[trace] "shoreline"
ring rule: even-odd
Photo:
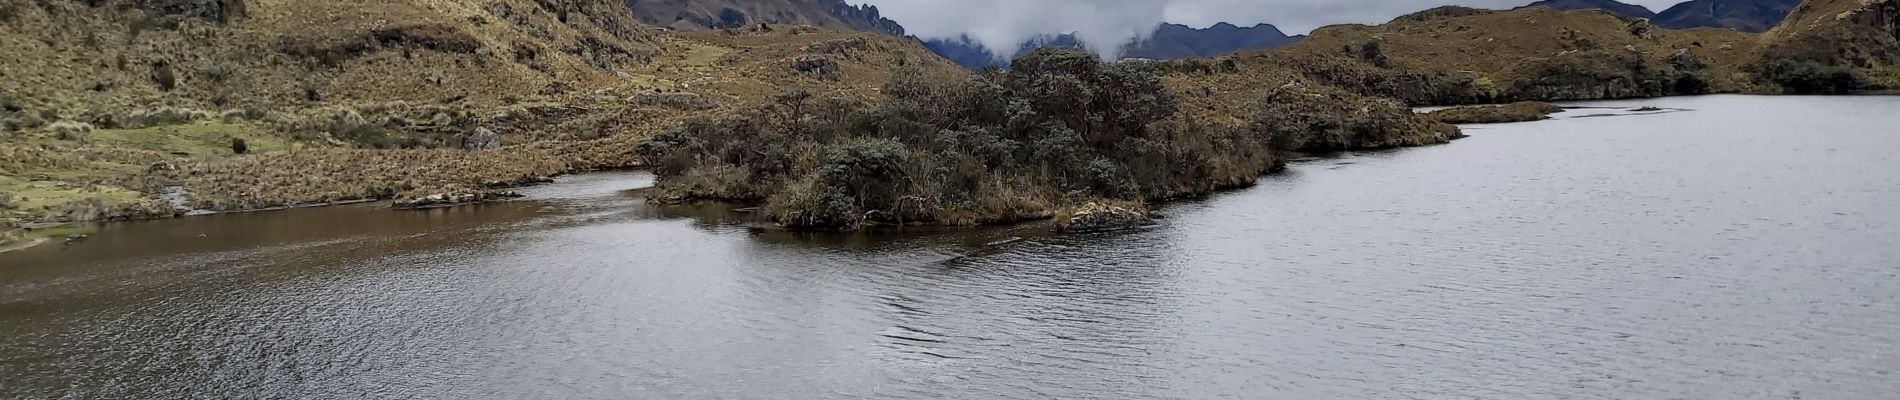
[[[171,215],[118,218],[65,222],[69,224],[100,224],[120,222],[179,219],[215,215],[283,211],[310,208],[355,205],[395,201],[396,195],[382,198],[358,199],[239,210],[194,210]],[[1768,97],[1803,96],[1900,96],[1900,90],[1890,91],[1870,91],[1861,93],[1837,95],[1811,95],[1744,93],[1724,93],[1674,96],[1556,101],[1557,104],[1581,102],[1653,100],[1661,99],[1710,96],[1757,96]],[[900,227],[928,226],[951,227],[1015,224],[1054,219],[1053,212],[1038,218],[1022,218],[1003,221],[992,221],[969,225],[947,225],[939,224],[905,225]],[[587,169],[561,172],[548,177],[555,178],[598,172],[619,172],[650,171],[646,166]],[[1172,196],[1168,198],[1154,200],[1158,204],[1163,204],[1174,200],[1200,198],[1231,190],[1252,187],[1252,183],[1219,187],[1201,194]],[[1328,153],[1292,153],[1286,161],[1290,165],[1325,160],[1340,152]],[[40,238],[28,244],[24,241],[0,246],[0,253],[16,251],[41,245],[51,240]],[[487,186],[486,189],[516,189],[540,186],[555,183],[550,180],[530,180],[520,184]],[[1414,111],[1425,109],[1442,110],[1474,106],[1468,105],[1413,107]],[[1387,151],[1396,148],[1373,148],[1342,151]],[[1455,143],[1456,139],[1447,142],[1413,147],[1427,147]],[[483,204],[489,202],[480,202],[446,207]],[[1562,106],[1567,109],[1588,107]],[[1258,175],[1263,178],[1273,173]],[[1463,126],[1484,124],[1457,124]],[[707,201],[719,201],[711,199],[701,199]],[[388,211],[404,211],[394,209]]]
[[[4,244],[0,244],[0,254],[29,249],[35,247],[39,246],[51,241],[50,239],[42,237],[40,238],[35,238],[24,241]]]

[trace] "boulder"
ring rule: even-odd
[[[793,61],[793,68],[798,71],[819,79],[828,80],[836,80],[842,76],[842,71],[839,63],[831,58],[819,56],[800,56]]]
[[[479,190],[460,187],[449,187],[436,190],[411,192],[413,193],[400,197],[392,203],[392,208],[410,210],[449,207],[460,205],[494,202],[523,197],[520,193],[509,191],[487,190]]]
[[[486,127],[477,127],[472,134],[465,139],[465,148],[473,150],[490,150],[500,148],[501,140],[500,134]]]
[[[666,107],[681,110],[706,110],[718,108],[722,105],[718,102],[690,92],[664,92],[646,91],[627,98],[628,103],[644,106]]]

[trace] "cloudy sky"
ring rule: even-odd
[[[1380,23],[1400,15],[1448,3],[1487,8],[1510,8],[1527,4],[1534,0],[846,0],[853,3],[877,5],[885,16],[900,23],[912,34],[922,37],[953,37],[964,33],[991,48],[1012,48],[1038,34],[1075,32],[1086,42],[1122,44],[1147,34],[1159,23],[1168,22],[1203,28],[1221,21],[1248,27],[1256,23],[1271,23],[1291,34],[1301,34],[1319,26],[1341,23]],[[1659,11],[1681,0],[1623,0]]]

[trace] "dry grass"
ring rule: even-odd
[[[506,185],[567,172],[634,165],[627,151],[638,141],[691,115],[726,115],[786,88],[871,99],[896,65],[920,66],[936,73],[964,73],[911,42],[892,37],[781,26],[769,31],[710,31],[681,36],[636,23],[619,1],[451,0],[246,0],[246,13],[218,19],[159,15],[133,0],[106,0],[97,8],[78,3],[2,0],[13,11],[0,35],[0,72],[0,126],[19,128],[0,135],[0,183],[17,192],[34,191],[32,210],[1,208],[11,219],[115,218],[95,212],[59,212],[100,201],[110,207],[132,203],[153,216],[169,214],[171,209],[150,207],[168,186],[184,187],[197,207],[230,210],[363,198],[380,199],[417,187]],[[844,73],[839,80],[811,79],[790,68],[792,59],[813,55],[835,58]],[[457,147],[480,128],[495,132],[506,147],[488,152],[442,149],[374,150],[365,147]],[[644,91],[704,99],[687,107],[641,100]],[[62,121],[99,127],[61,140],[47,126]],[[231,155],[230,140],[242,138],[255,155]],[[191,110],[244,110],[228,114]]]
[[[1645,28],[1632,21],[1598,10],[1557,11],[1544,8],[1524,9],[1418,20],[1401,19],[1381,26],[1340,25],[1316,30],[1308,39],[1285,50],[1287,56],[1333,56],[1345,47],[1362,47],[1365,43],[1378,42],[1395,67],[1418,70],[1465,72],[1503,82],[1516,78],[1509,73],[1527,61],[1558,56],[1567,51],[1598,49],[1624,49],[1632,45],[1641,53],[1659,57],[1671,55],[1678,49],[1684,49],[1716,66],[1736,66],[1753,58],[1756,42],[1754,35],[1725,29],[1670,30],[1654,27]]]
[[[1541,7],[1507,11],[1428,12],[1402,18],[1380,26],[1342,25],[1321,28],[1296,45],[1276,51],[1242,55],[1243,72],[1262,64],[1289,68],[1304,76],[1353,88],[1362,92],[1398,97],[1416,105],[1484,103],[1544,94],[1520,94],[1514,88],[1552,86],[1542,81],[1555,65],[1587,64],[1609,57],[1630,59],[1622,70],[1679,70],[1696,73],[1715,92],[1753,92],[1761,90],[1742,71],[1742,66],[1758,57],[1756,35],[1720,29],[1667,30],[1595,10],[1555,11]],[[1572,89],[1575,98],[1658,95],[1639,90],[1592,90]]]
[[[1782,25],[1764,34],[1764,52],[1761,64],[1765,66],[1780,61],[1804,62],[1827,67],[1850,70],[1864,78],[1869,89],[1900,89],[1900,28],[1900,0],[1810,0],[1795,8]]]

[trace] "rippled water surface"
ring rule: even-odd
[[[530,200],[421,213],[352,206],[107,225],[93,240],[0,255],[0,398],[1034,398],[1573,398],[1578,399],[1753,398],[1890,399],[1900,391],[1900,119],[1900,97],[1714,97],[1596,103],[1608,107],[1657,106],[1688,111],[1634,114],[1607,108],[1575,110],[1550,121],[1470,128],[1471,138],[1443,146],[1348,155],[1300,164],[1249,189],[1167,206],[1165,224],[1150,230],[1088,236],[1047,236],[1040,225],[845,236],[750,232],[723,208],[648,208],[635,189],[651,179],[636,173],[580,176],[532,191]]]

